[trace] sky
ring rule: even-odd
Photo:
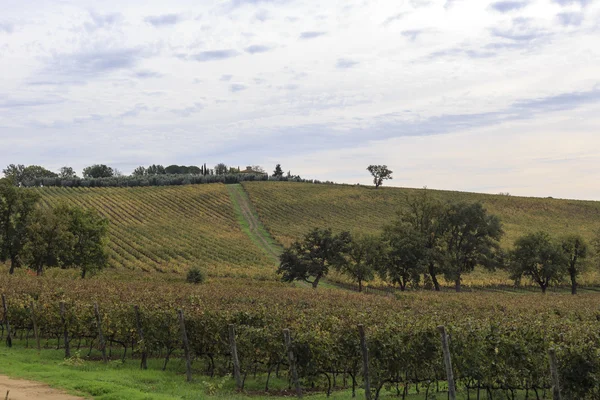
[[[369,164],[385,164],[395,172],[386,186],[418,187],[531,196],[600,200],[600,0],[317,0],[172,0],[168,2],[148,0],[1,0],[0,30],[0,164],[37,164],[52,170],[68,165],[79,171],[88,164],[105,163],[127,174],[140,164],[214,165],[220,161],[232,166],[260,165],[272,172],[276,163],[301,177],[340,182],[370,184]]]

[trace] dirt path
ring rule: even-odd
[[[6,399],[7,391],[9,391],[8,398],[10,400],[26,400],[30,399],[41,400],[81,400],[84,398],[69,395],[56,389],[54,389],[43,383],[28,380],[14,379],[1,375],[0,376],[0,399]]]
[[[253,211],[252,206],[242,186],[238,184],[234,185],[227,185],[229,192],[233,199],[240,209],[243,217],[249,225],[250,234],[259,242],[264,250],[277,261],[282,250],[275,245],[274,246],[274,241],[268,234],[262,224],[258,219]]]

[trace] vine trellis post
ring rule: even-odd
[[[440,332],[442,345],[443,355],[446,372],[447,379],[448,383],[448,396],[449,400],[456,400],[456,391],[453,373],[450,351],[449,349],[448,336],[444,326],[438,326],[438,331]]]

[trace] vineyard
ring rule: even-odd
[[[379,233],[382,227],[394,219],[397,212],[404,204],[407,195],[416,194],[421,189],[380,188],[376,190],[372,187],[343,185],[313,185],[302,183],[274,182],[244,182],[243,185],[261,220],[274,239],[286,246],[297,240],[314,227],[330,227],[335,231],[346,230],[355,233]],[[510,248],[516,238],[524,234],[544,230],[556,236],[569,233],[579,233],[588,240],[592,240],[594,232],[600,229],[600,202],[516,197],[504,195],[491,195],[461,192],[429,190],[429,195],[442,201],[480,201],[489,212],[500,217],[505,233],[501,243],[504,248]],[[512,285],[506,273],[478,270],[465,277],[465,285],[488,286]],[[581,285],[596,285],[600,283],[600,275],[594,270],[582,275]],[[343,277],[332,274],[329,278],[344,281]]]
[[[157,271],[167,273],[180,273],[192,266],[200,267],[211,277],[255,277],[267,279],[274,279],[274,262],[242,232],[225,184],[123,188],[66,188],[52,187],[27,189],[36,191],[41,194],[43,204],[50,206],[65,202],[69,204],[94,208],[110,220],[109,233],[109,265],[120,270]]]
[[[191,380],[201,375],[228,376],[233,370],[229,325],[234,323],[242,385],[257,374],[266,378],[265,390],[269,390],[269,377],[288,374],[290,366],[282,331],[289,328],[300,390],[328,392],[346,387],[356,389],[363,385],[364,377],[357,324],[364,324],[369,355],[369,377],[375,398],[386,393],[404,395],[418,392],[431,399],[444,388],[445,376],[437,324],[444,324],[450,336],[450,348],[458,391],[474,398],[549,398],[551,385],[547,354],[550,347],[556,349],[561,386],[566,399],[597,398],[600,394],[600,297],[592,295],[561,295],[533,296],[481,293],[450,294],[425,292],[385,297],[338,291],[308,291],[276,283],[225,279],[200,287],[181,284],[166,285],[153,282],[71,281],[1,276],[0,284],[6,296],[7,311],[2,318],[10,327],[11,338],[19,338],[35,348],[34,333],[40,340],[40,346],[66,351],[65,346],[98,357],[101,350],[109,348],[113,359],[139,363],[143,359],[161,359],[164,368],[183,355],[184,343],[188,343],[191,360]],[[4,324],[2,334],[4,340],[9,336]],[[183,323],[178,318],[177,309],[182,309]],[[186,342],[182,341],[182,325],[186,332]]]

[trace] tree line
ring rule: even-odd
[[[440,278],[453,282],[456,291],[460,293],[463,277],[479,266],[490,270],[505,269],[518,286],[523,278],[528,278],[545,293],[548,287],[569,278],[572,293],[576,294],[578,277],[589,264],[589,244],[579,235],[566,235],[556,239],[542,231],[524,235],[515,241],[513,248],[507,251],[500,247],[500,240],[504,233],[500,219],[496,216],[488,213],[481,203],[455,202],[444,203],[432,198],[425,189],[421,194],[407,198],[405,206],[398,214],[397,218],[375,235],[355,234],[345,231],[334,234],[330,228],[315,228],[283,251],[280,257],[279,273],[285,282],[304,281],[316,288],[321,280],[333,269],[346,275],[358,285],[358,290],[362,291],[364,284],[377,277],[403,291],[408,287],[419,287],[422,279],[425,285],[440,291]],[[600,239],[594,244],[600,254]]]
[[[205,164],[199,166],[170,165],[166,167],[162,165],[152,164],[147,167],[141,166],[135,168],[131,175],[124,174],[117,169],[104,164],[96,164],[85,167],[81,179],[71,167],[63,167],[56,173],[36,164],[30,166],[10,164],[2,171],[5,178],[11,181],[14,185],[30,187],[35,186],[92,187],[113,186],[149,186],[212,183],[220,182],[227,183],[235,183],[247,180],[261,180],[308,181],[288,171],[286,176],[279,163],[270,176],[260,165],[249,166],[246,170],[242,170],[238,167],[232,167],[221,162],[210,168]]]
[[[13,274],[15,269],[25,265],[38,275],[42,275],[45,269],[55,267],[80,269],[82,278],[106,266],[107,262],[106,246],[108,229],[108,221],[95,210],[61,204],[54,207],[39,207],[39,194],[29,190],[25,190],[15,187],[12,181],[5,178],[0,180],[0,262],[10,262],[9,273]]]

